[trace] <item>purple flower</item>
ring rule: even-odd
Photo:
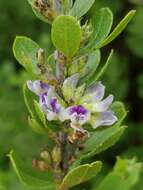
[[[27,80],[27,85],[29,89],[37,95],[40,96],[43,94],[47,93],[49,88],[49,85],[48,84],[43,82],[39,80],[33,81],[29,80],[28,82]]]
[[[68,108],[67,109],[68,118],[71,120],[71,127],[77,130],[78,128],[82,128],[80,127],[87,122],[88,122],[88,121],[90,117],[90,112],[82,106],[80,105],[74,105],[76,106],[72,106]]]

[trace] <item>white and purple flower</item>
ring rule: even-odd
[[[42,105],[41,103],[41,107],[42,109],[45,113],[48,121],[57,120],[63,121],[62,122],[66,120],[65,114],[65,110],[64,107],[59,104],[57,97],[51,97],[49,100],[49,95],[48,93],[45,97],[45,99],[43,103]]]
[[[109,95],[107,98],[103,99],[105,92],[105,86],[100,82],[98,82],[90,87],[84,92],[83,92],[85,87],[83,84],[82,86],[77,88],[77,86],[79,78],[79,74],[75,74],[70,77],[66,79],[63,85],[63,90],[66,100],[69,101],[71,97],[74,104],[75,105],[79,105],[86,110],[88,114],[83,117],[81,117],[81,119],[78,124],[82,125],[86,123],[91,123],[94,129],[100,126],[108,126],[113,124],[117,121],[117,117],[114,115],[113,111],[110,110],[110,105],[112,104],[113,100],[113,95]],[[71,125],[71,126],[75,125],[76,117],[78,118],[79,116],[79,119],[81,115],[84,116],[80,113],[78,116],[78,112],[75,111],[74,113],[70,115]],[[70,108],[66,109],[70,111]],[[69,90],[70,88],[70,94],[69,92],[68,88]],[[77,106],[73,106],[73,108],[75,107]]]
[[[38,96],[39,96],[39,103],[42,110],[45,114],[47,118],[48,121],[57,120],[59,120],[63,122],[66,119],[64,115],[65,114],[65,110],[64,107],[59,104],[58,97],[58,96],[55,91],[53,87],[49,86],[48,84],[38,80],[33,82],[32,81],[28,81],[27,84],[28,88]]]
[[[82,127],[85,123],[90,123],[94,129],[100,126],[108,126],[113,124],[117,121],[117,117],[114,115],[113,111],[110,110],[110,105],[112,104],[113,100],[113,95],[109,95],[107,98],[103,99],[105,91],[105,87],[101,82],[97,82],[96,84],[85,90],[85,86],[84,85],[77,87],[78,82],[79,78],[79,74],[75,74],[64,81],[62,89],[64,97],[67,102],[69,102],[70,107],[65,106],[63,103],[64,101],[59,97],[55,91],[55,88],[43,82],[38,80],[33,82],[31,81],[27,81],[28,88],[38,96],[39,96],[39,101],[41,108],[49,121],[55,120],[59,120],[62,122],[66,120],[70,120],[71,124],[70,125],[74,130],[81,131],[85,131]]]
[[[33,81],[29,80],[28,82],[27,80],[27,85],[29,89],[37,95],[40,96],[43,94],[48,92],[49,86],[48,84],[43,82],[39,80]]]
[[[90,117],[90,113],[87,109],[80,105],[75,105],[77,106],[72,106],[68,108],[67,108],[66,112],[67,110],[68,119],[70,119],[71,123],[71,127],[75,129],[76,130],[81,130],[81,126],[86,123],[87,123]]]

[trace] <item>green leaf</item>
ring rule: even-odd
[[[123,133],[126,128],[126,126],[124,126],[120,127],[121,123],[125,117],[126,117],[127,113],[123,104],[119,102],[115,102],[112,106],[111,108],[115,113],[118,119],[118,122],[113,125],[114,126],[108,127],[98,128],[91,136],[86,142],[85,145],[85,149],[83,150],[83,154],[85,154],[89,153],[90,157],[92,155],[98,154],[103,151],[110,147],[111,146],[113,146],[118,140]]]
[[[30,92],[30,90],[28,88],[26,82],[23,86],[23,90],[24,100],[27,108],[31,116],[32,116],[33,118],[36,113],[34,113],[35,108],[34,107],[34,99],[36,98],[34,94],[35,93]]]
[[[128,126],[123,126],[117,129],[116,127],[107,128],[109,129],[106,130],[101,130],[96,132],[98,133],[93,134],[90,139],[86,142],[85,149],[83,153],[84,154],[88,154],[82,157],[86,158],[87,156],[87,158],[100,153],[104,151],[115,144],[119,139],[127,127]],[[100,141],[99,139],[100,137]]]
[[[81,0],[76,0],[73,7],[70,12],[71,15],[78,18],[82,17],[83,15],[87,13],[92,6],[95,0],[83,0],[85,1]]]
[[[141,171],[142,165],[141,163],[137,163],[135,159],[132,159],[130,160],[118,158],[118,159],[115,165],[114,170],[107,175],[102,181],[99,186],[100,187],[93,188],[93,190],[114,190],[116,186],[116,190],[130,190],[137,182],[139,178],[139,175]]]
[[[57,49],[58,50],[62,52],[65,56],[69,57],[73,57],[76,53],[80,45],[82,34],[80,26],[78,22],[74,17],[70,16],[62,16],[64,15],[57,17],[57,19],[53,22],[52,29],[52,39],[53,43]]]
[[[30,115],[28,118],[28,122],[30,126],[33,130],[35,132],[39,134],[45,134],[45,129],[41,127],[41,126],[34,118],[30,118]]]
[[[47,126],[45,122],[47,121],[44,119],[44,115],[42,114],[45,114],[41,112],[40,108],[38,108],[38,105],[34,102],[36,102],[35,99],[36,99],[35,95],[31,92],[30,91],[27,86],[27,84],[24,84],[23,88],[24,100],[27,108],[30,114],[30,117],[28,119],[29,124],[34,131],[40,134],[44,134],[44,131],[45,133],[47,128],[48,130],[48,127],[46,127]],[[46,128],[45,130],[45,126]]]
[[[101,67],[99,71],[95,72],[90,78],[87,84],[90,85],[92,85],[94,82],[99,80],[103,75],[107,69],[111,62],[113,55],[114,51],[112,49],[105,64]]]
[[[124,126],[120,127],[121,123],[126,116],[127,113],[125,109],[123,104],[119,102],[115,102],[112,106],[111,108],[115,113],[118,119],[118,122],[113,125],[114,126],[108,127],[103,126],[105,127],[98,128],[92,133],[90,137],[86,142],[84,146],[84,150],[79,153],[78,157],[81,161],[83,158],[87,158],[100,153],[100,152],[104,151],[115,144],[119,139],[123,133],[126,128],[126,126]],[[77,165],[75,164],[74,164],[75,166]]]
[[[34,104],[35,110],[41,122],[45,125],[46,125],[46,120],[44,112],[42,111],[40,106],[38,102],[36,101],[34,101]]]
[[[89,43],[90,48],[96,48],[108,35],[110,33],[113,22],[113,15],[110,9],[108,8],[101,8],[95,15],[91,20],[92,25],[93,29],[93,31],[90,42]]]
[[[51,22],[48,18],[48,17],[43,15],[43,13],[42,15],[39,9],[38,11],[38,9],[35,5],[35,0],[28,0],[28,2],[31,6],[34,13],[38,18],[44,22],[48,23],[52,23]]]
[[[17,36],[14,42],[13,47],[13,52],[15,57],[20,64],[29,72],[33,74],[37,74],[37,69],[38,71],[37,64],[37,59],[36,55],[39,49],[40,49],[39,45],[38,45],[33,41],[29,38],[20,36]]]
[[[31,187],[38,188],[42,188],[48,190],[55,190],[54,184],[51,172],[42,172],[38,171],[35,169],[31,167],[32,163],[27,165],[26,166],[27,162],[25,160],[20,158],[15,152],[11,151],[9,155],[8,156],[10,159],[16,173],[20,180],[26,185],[27,185]]]
[[[60,185],[59,190],[60,190],[72,187],[87,181],[96,176],[100,171],[102,167],[102,162],[98,161],[91,164],[88,164],[80,166],[72,170],[67,174],[63,180],[62,184]]]
[[[123,19],[116,27],[110,35],[96,48],[100,48],[104,46],[105,46],[115,39],[126,27],[127,25],[131,20],[135,14],[136,11],[135,10],[131,10]]]
[[[89,81],[90,83],[90,78],[93,76],[96,71],[97,68],[99,64],[101,59],[101,55],[100,50],[97,50],[89,54],[86,66],[83,68],[84,73],[85,73],[83,77],[80,79],[80,83],[84,83],[85,82],[88,86]]]

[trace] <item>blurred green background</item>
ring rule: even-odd
[[[12,47],[13,41],[16,35],[22,35],[27,36],[39,43],[41,47],[46,48],[49,55],[52,49],[49,33],[50,31],[50,26],[42,22],[36,18],[26,0],[14,0],[10,1],[6,0],[0,0],[0,190],[27,190],[29,189],[20,184],[12,168],[6,155],[11,149],[15,149],[19,154],[23,154],[30,158],[30,155],[35,155],[39,148],[46,144],[46,140],[32,132],[27,123],[27,111],[24,104],[22,92],[22,85],[29,77],[24,71],[16,62],[12,53]],[[105,152],[100,156],[105,162],[107,171],[112,167],[115,162],[115,156],[120,155],[128,158],[136,156],[139,161],[143,161],[143,0],[96,0],[94,5],[86,17],[93,15],[98,8],[109,6],[114,13],[115,24],[120,21],[122,17],[126,14],[128,10],[133,9],[137,10],[136,16],[125,31],[109,46],[103,49],[102,52],[103,62],[112,46],[115,50],[115,53],[112,62],[103,79],[104,84],[107,85],[107,93],[113,93],[116,100],[124,101],[126,106],[129,111],[127,120],[124,122],[129,126],[124,135],[116,145]],[[132,190],[142,190],[143,186],[142,175],[140,181]]]

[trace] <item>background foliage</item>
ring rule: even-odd
[[[48,34],[50,30],[50,26],[42,22],[36,18],[26,0],[21,1],[17,0],[10,1],[0,0],[0,88],[0,166],[0,190],[17,189],[22,190],[26,190],[27,188],[19,183],[10,165],[6,155],[11,148],[15,148],[18,152],[28,156],[31,154],[36,156],[36,151],[40,147],[45,144],[46,140],[37,136],[32,132],[27,123],[27,111],[26,111],[23,99],[21,85],[28,77],[15,61],[11,51],[13,40],[16,35],[23,35],[28,36],[41,45],[41,47],[48,47],[47,55],[51,52],[52,48],[49,35]],[[115,95],[115,99],[124,101],[129,111],[126,123],[129,123],[129,127],[125,134],[116,146],[106,151],[100,156],[106,163],[104,170],[99,177],[99,180],[103,178],[115,162],[115,155],[122,155],[128,157],[136,156],[141,161],[143,161],[143,129],[142,125],[143,119],[142,115],[143,111],[143,72],[142,68],[143,54],[143,29],[142,25],[143,17],[143,5],[142,0],[114,0],[96,0],[95,4],[86,16],[87,18],[101,7],[109,6],[114,13],[116,22],[118,22],[125,14],[129,10],[133,8],[137,10],[136,16],[123,34],[119,37],[109,46],[103,49],[103,63],[112,46],[116,50],[112,62],[103,79],[104,83],[107,87],[107,93],[112,93]],[[137,186],[132,189],[141,190],[143,183],[141,179]]]

